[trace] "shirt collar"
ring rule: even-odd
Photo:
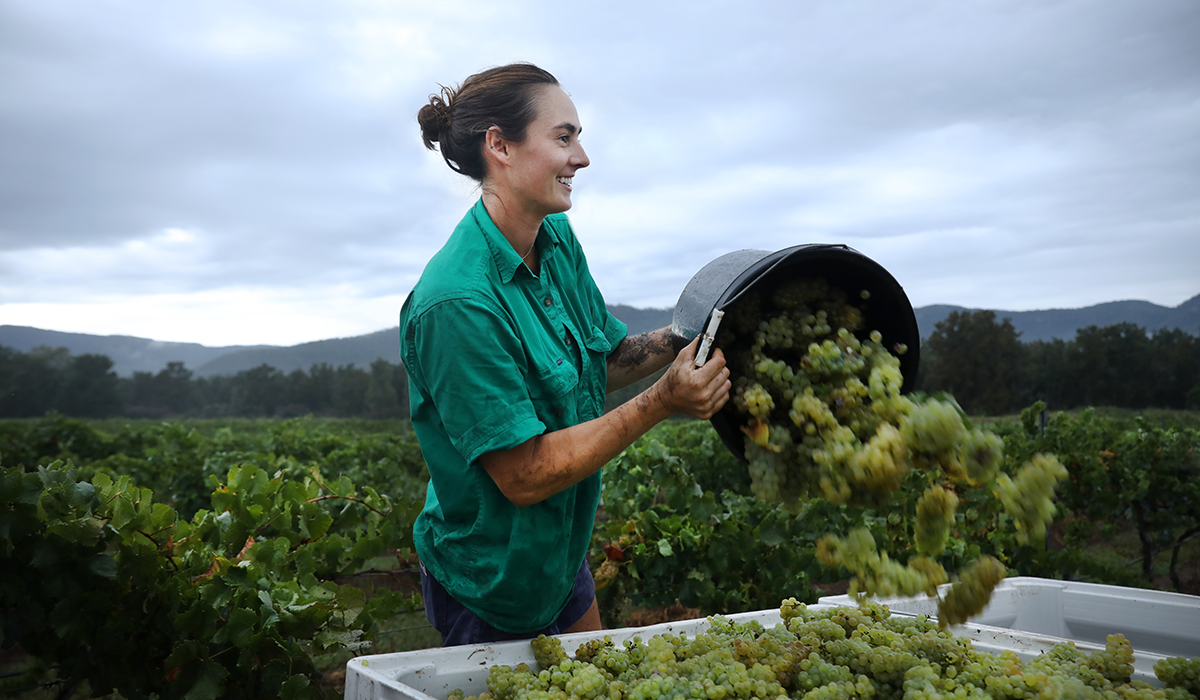
[[[473,217],[482,232],[502,281],[506,283],[511,282],[518,270],[524,268],[528,271],[520,256],[492,221],[481,197],[472,210]],[[543,221],[540,227],[535,244],[540,254],[541,261],[543,265],[552,258],[559,243],[557,232]]]

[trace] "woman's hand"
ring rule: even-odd
[[[680,351],[665,374],[650,388],[655,397],[671,415],[683,413],[707,420],[717,413],[728,400],[731,383],[724,356],[720,349],[715,349],[703,366],[695,368],[694,363],[699,342],[699,336]]]

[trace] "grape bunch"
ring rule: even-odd
[[[938,485],[932,485],[919,499],[916,508],[916,522],[914,536],[914,542],[919,553],[928,556],[936,556],[943,551],[955,521],[955,513],[958,503],[958,499],[955,493]]]
[[[1088,653],[1065,641],[1026,661],[1010,650],[994,654],[975,649],[968,639],[953,636],[925,617],[892,617],[886,607],[870,602],[859,608],[840,607],[812,609],[790,598],[780,606],[781,623],[767,628],[755,621],[738,623],[720,616],[709,617],[707,629],[693,636],[665,633],[615,644],[609,636],[581,643],[573,658],[568,657],[557,638],[534,639],[535,653],[559,660],[535,671],[526,664],[488,668],[487,691],[476,697],[455,689],[448,697],[452,700],[662,700],[669,698],[733,699],[738,698],[803,698],[807,700],[897,699],[926,700],[1003,700],[1007,698],[1077,698],[1081,700],[1196,700],[1197,659],[1171,658],[1156,663],[1155,670],[1165,689],[1133,679],[1133,650],[1122,634],[1109,635],[1105,648]],[[547,646],[558,650],[547,655]]]
[[[1200,657],[1192,658],[1173,657],[1160,660],[1155,663],[1154,670],[1156,677],[1169,687],[1185,690],[1200,698]]]
[[[930,597],[938,595],[938,587],[950,580],[943,567],[928,556],[911,557],[906,565],[891,560],[886,553],[878,552],[873,538],[867,528],[854,528],[845,539],[832,535],[823,536],[817,543],[817,558],[829,567],[845,566],[855,577],[850,582],[849,593],[861,603],[868,597],[914,596],[923,594]],[[996,585],[1006,577],[1006,569],[997,559],[986,556],[969,564],[955,579],[938,603],[938,619],[940,627],[962,623],[985,608]]]
[[[938,601],[938,622],[943,625],[959,624],[982,611],[986,606],[996,585],[1007,576],[1006,567],[993,557],[985,556],[968,564],[956,577],[946,594]]]
[[[562,662],[567,656],[558,639],[541,634],[530,642],[534,652],[535,661],[543,668],[549,668]]]
[[[873,538],[867,528],[854,528],[844,539],[830,534],[823,537],[817,542],[817,558],[829,567],[844,566],[855,575],[850,583],[849,594],[862,601],[866,597],[912,596],[922,594],[933,596],[937,594],[937,586],[948,581],[946,573],[942,567],[931,559],[924,557],[914,557],[905,565],[890,559],[887,554],[878,552]]]
[[[1028,541],[1030,536],[1044,538],[1047,525],[1057,510],[1053,500],[1056,483],[1067,477],[1068,473],[1055,456],[1038,454],[1017,471],[1015,479],[1003,473],[996,480],[995,492],[1009,514],[1013,516],[1017,530],[1018,540],[1023,543]]]

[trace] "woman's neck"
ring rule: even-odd
[[[517,253],[532,271],[536,271],[537,252],[533,250],[544,217],[531,214],[510,203],[511,199],[494,190],[485,189],[482,197],[485,208],[492,221]]]

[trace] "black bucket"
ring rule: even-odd
[[[822,277],[831,285],[841,289],[851,298],[857,299],[862,290],[869,292],[869,299],[863,302],[864,326],[862,334],[878,329],[888,347],[898,343],[907,345],[907,351],[899,357],[903,378],[902,393],[911,391],[918,370],[920,338],[914,311],[902,287],[882,266],[848,246],[829,244],[805,244],[776,251],[740,250],[716,258],[695,274],[685,287],[674,309],[671,331],[673,343],[677,350],[705,331],[713,310],[724,310],[744,292],[761,284],[772,288],[787,280]],[[731,401],[710,421],[726,446],[740,460],[745,461],[743,437],[739,427],[742,421]]]

